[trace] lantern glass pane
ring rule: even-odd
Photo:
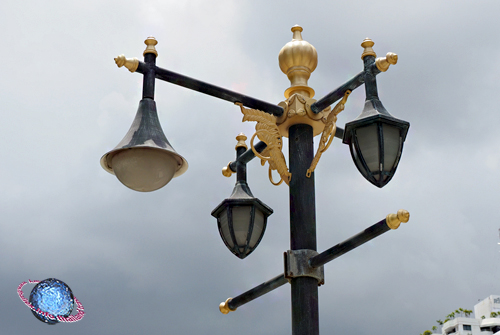
[[[385,124],[383,126],[384,152],[384,170],[388,172],[391,171],[395,164],[400,150],[400,145],[401,139],[400,132],[399,128]]]
[[[362,164],[355,146],[354,142],[353,141],[350,145],[351,148],[350,148],[353,158],[354,162],[364,177],[368,175],[368,173],[363,164]]]
[[[221,213],[219,217],[220,227],[221,232],[225,241],[231,248],[235,246],[232,239],[231,236],[228,223],[228,210],[226,207]]]
[[[249,229],[251,216],[250,215],[252,206],[236,206],[232,208],[233,228],[236,240],[237,247],[245,247]]]
[[[378,171],[380,166],[380,161],[379,138],[377,128],[377,124],[373,124],[371,125],[359,128],[356,131],[356,136],[358,143],[360,151],[358,154],[363,157],[367,165],[369,170],[373,173]]]
[[[256,208],[255,211],[255,215],[253,228],[252,233],[249,244],[250,248],[254,248],[259,241],[260,238],[263,232],[264,227],[265,217],[261,210],[260,210]]]

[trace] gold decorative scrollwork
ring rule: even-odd
[[[251,148],[256,157],[260,158],[263,166],[267,160],[269,167],[269,179],[273,185],[280,185],[284,181],[288,186],[291,178],[291,174],[288,170],[285,158],[282,152],[282,137],[276,124],[276,118],[275,116],[259,110],[246,108],[240,103],[236,103],[240,108],[244,116],[242,121],[253,121],[257,122],[255,134],[251,137],[250,144]],[[256,151],[253,144],[255,136],[256,136],[267,145],[266,149],[261,154]],[[277,183],[272,180],[272,170],[277,170],[281,177],[281,180]],[[269,155],[267,157],[262,155]]]
[[[306,175],[309,179],[316,167],[323,152],[327,150],[331,144],[335,134],[336,130],[336,126],[337,116],[340,112],[344,110],[345,104],[349,95],[352,92],[348,89],[341,100],[334,108],[328,116],[325,125],[316,154],[311,163],[310,167],[307,171]]]

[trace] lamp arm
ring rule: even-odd
[[[344,96],[345,92],[349,90],[352,91],[365,83],[364,75],[365,71],[362,71],[352,78],[311,105],[311,110],[316,114],[320,112],[329,106],[333,104],[339,100]],[[370,67],[370,71],[373,75],[377,75],[381,72],[374,62]]]
[[[384,219],[366,229],[365,230],[338,244],[309,259],[309,265],[314,268],[320,267],[321,266],[367,242],[392,229],[393,230],[398,228],[401,222],[409,222],[409,212],[405,210],[400,210],[395,214],[390,214]]]
[[[234,103],[238,102],[249,108],[261,110],[265,112],[280,117],[283,113],[283,108],[275,104],[270,103],[251,97],[223,88],[195,79],[162,68],[155,65],[153,65],[156,79],[158,79],[212,96],[221,99]],[[144,62],[139,61],[139,62],[136,72],[144,74],[151,70],[151,66]]]
[[[259,285],[254,288],[247,291],[234,298],[230,298],[225,301],[219,305],[219,309],[223,314],[227,314],[231,311],[235,311],[239,307],[279,287],[289,282],[288,281],[283,273]]]

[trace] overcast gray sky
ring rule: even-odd
[[[419,334],[459,307],[471,309],[478,300],[500,292],[498,197],[500,193],[500,118],[498,97],[500,1],[427,0],[413,1],[181,1],[177,0],[109,1],[2,1],[0,5],[0,48],[3,68],[0,77],[0,143],[0,335],[49,334],[291,334],[290,286],[284,286],[224,316],[219,312],[217,304],[281,273],[283,252],[289,248],[288,186],[271,186],[266,171],[256,160],[250,163],[248,180],[254,195],[274,209],[261,245],[246,260],[239,260],[225,248],[210,212],[231,193],[235,179],[221,176],[221,168],[234,158],[235,137],[240,131],[251,137],[255,124],[243,122],[238,106],[157,80],[156,99],[161,124],[172,146],[190,162],[188,171],[159,191],[143,194],[128,189],[99,166],[99,158],[121,140],[132,123],[142,92],[142,75],[117,68],[112,59],[120,54],[141,59],[148,35],[158,39],[158,66],[278,104],[290,82],[278,67],[278,51],[293,37],[290,28],[297,23],[303,27],[302,37],[317,48],[319,64],[309,81],[318,99],[362,70],[360,42],[370,36],[380,57],[390,51],[399,54],[399,63],[377,77],[380,97],[390,114],[411,123],[398,171],[386,188],[378,189],[363,179],[352,162],[348,148],[337,139],[320,160],[316,173],[318,250],[324,250],[404,207],[412,214],[409,222],[325,266],[325,285],[319,288],[320,326],[321,334]],[[76,324],[43,325],[15,294],[19,282],[51,277],[65,281],[85,307],[86,317]],[[362,112],[364,88],[354,91],[338,121],[340,127]],[[33,286],[25,286],[26,296]]]

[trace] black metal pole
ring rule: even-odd
[[[236,150],[236,155],[237,157],[236,164],[237,182],[244,182],[246,185],[247,180],[246,167],[246,163],[239,161],[238,158],[246,151],[245,147],[241,146],[238,146]]]
[[[364,66],[364,80],[365,84],[366,100],[379,100],[377,87],[376,80],[376,75],[380,72],[375,65],[375,57],[371,55],[368,55],[363,58]]]
[[[340,243],[332,247],[313,257],[309,261],[309,265],[314,268],[319,267],[348,252],[359,246],[388,231],[391,230],[387,224],[385,218],[377,223],[371,226],[363,231]]]
[[[143,73],[143,99],[149,98],[154,100],[155,80],[155,67],[156,55],[153,53],[146,53],[144,56],[144,61],[148,66],[145,67],[145,71],[141,73]]]
[[[308,179],[306,173],[314,156],[313,137],[313,130],[311,126],[303,124],[298,124],[289,127],[289,149],[290,171],[292,175],[289,186],[290,191],[290,228],[291,250],[307,249],[316,250],[316,227],[314,173]],[[317,279],[310,277],[291,278],[292,324],[292,335],[319,335],[318,285]]]

